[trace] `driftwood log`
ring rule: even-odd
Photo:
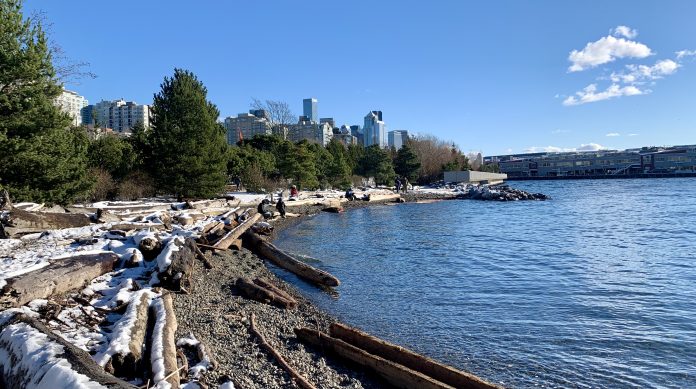
[[[147,332],[149,308],[151,299],[151,295],[145,292],[141,292],[130,302],[126,314],[113,326],[116,328],[120,325],[129,324],[130,326],[126,329],[124,335],[129,339],[127,350],[120,350],[113,355],[109,364],[113,370],[114,374],[121,377],[126,377],[130,379],[141,378],[138,372],[142,372],[144,359],[144,348]],[[120,323],[129,319],[131,313],[134,319],[132,323]]]
[[[273,292],[277,295],[287,300],[292,303],[292,307],[295,307],[297,305],[297,301],[290,294],[273,284],[269,281],[264,278],[259,277],[254,279],[254,283],[269,290]]]
[[[259,343],[260,347],[273,356],[273,357],[290,376],[295,383],[302,388],[307,389],[315,389],[317,388],[313,385],[293,368],[291,367],[278,351],[273,348],[266,340],[264,336],[257,330],[254,313],[252,313],[250,319],[250,332],[259,339]]]
[[[48,266],[6,280],[6,285],[0,289],[0,305],[2,309],[21,306],[35,299],[45,299],[56,294],[60,294],[83,287],[88,282],[97,277],[113,270],[115,265],[119,258],[114,252],[104,252],[106,253],[77,255],[69,258],[52,260]]]
[[[248,241],[251,248],[260,255],[276,265],[293,273],[304,279],[323,286],[335,287],[339,285],[340,281],[328,272],[313,267],[292,257],[258,235],[258,234],[247,232],[243,237]]]
[[[181,245],[178,250],[171,253],[171,264],[163,271],[158,274],[160,285],[174,291],[179,291],[192,292],[192,283],[191,279],[194,269],[194,264],[196,257],[196,242],[192,239],[186,239],[182,245],[177,239],[169,244]]]
[[[213,245],[217,248],[228,248],[236,240],[243,234],[261,218],[261,215],[257,213],[246,220],[230,231]]]
[[[319,331],[307,328],[295,328],[295,333],[300,340],[313,346],[329,352],[340,357],[374,372],[383,378],[390,384],[398,388],[441,389],[453,389],[454,387],[438,381],[419,372],[415,371],[396,363],[375,355],[369,353],[342,340],[331,337],[328,335]]]
[[[195,250],[196,258],[198,258],[203,264],[206,269],[212,269],[213,267],[212,263],[211,263],[205,255],[200,249],[197,244],[193,240],[193,246],[192,246]]]
[[[340,339],[369,353],[397,363],[426,375],[451,386],[458,388],[491,389],[500,387],[484,381],[475,376],[440,363],[399,346],[392,344],[361,331],[340,323],[333,323],[330,328],[330,335],[335,338]]]
[[[7,238],[18,237],[26,234],[66,228],[83,227],[91,224],[90,218],[86,214],[30,212],[17,208],[9,208],[9,217],[4,224],[4,233]]]
[[[178,389],[180,383],[179,368],[177,362],[177,354],[175,334],[177,329],[177,322],[174,311],[171,294],[165,293],[159,298],[152,299],[150,315],[155,318],[152,333],[152,342],[150,348],[150,354],[151,370],[153,373],[152,382],[156,385],[161,381],[166,381],[171,385],[171,389]]]
[[[142,254],[145,260],[150,261],[156,258],[162,250],[162,243],[157,237],[153,236],[149,236],[142,238],[138,244],[138,248]]]
[[[90,382],[83,382],[82,385],[92,387],[99,385],[111,389],[136,389],[138,388],[105,372],[103,368],[96,363],[87,352],[76,347],[54,333],[43,324],[32,318],[22,315],[16,315],[0,325],[0,353],[6,357],[0,359],[0,388],[26,389],[40,387],[57,387],[62,383],[49,381],[56,377],[66,378],[64,369],[69,369],[76,373],[87,377]],[[32,369],[28,369],[21,363],[28,358],[25,352],[29,352],[39,358],[53,356],[53,360],[46,360],[43,364]],[[32,348],[33,343],[18,343],[17,338],[21,336],[30,337],[34,342],[45,341],[53,347]],[[72,386],[60,386],[71,387],[77,382],[61,382]],[[50,353],[53,348],[57,353]]]
[[[272,304],[282,308],[289,309],[294,308],[297,304],[296,300],[291,298],[289,299],[279,294],[272,290],[258,284],[246,278],[239,278],[236,283],[236,286],[242,294],[249,298],[268,304]]]

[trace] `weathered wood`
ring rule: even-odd
[[[340,323],[333,323],[330,328],[330,335],[335,338],[340,339],[369,353],[400,364],[410,369],[420,372],[437,380],[457,388],[493,389],[499,387],[484,381],[473,375],[440,363],[399,346],[395,345],[356,329]]]
[[[246,278],[239,278],[236,283],[236,286],[242,294],[249,298],[259,301],[263,303],[275,305],[281,308],[290,309],[296,307],[296,300],[289,300],[271,290],[257,284]]]
[[[369,353],[342,340],[331,337],[319,331],[307,328],[295,328],[294,332],[301,341],[350,361],[372,371],[382,377],[390,384],[398,388],[443,389],[452,389],[454,387],[438,381],[419,372],[415,371],[396,363],[375,355]]]
[[[150,261],[154,259],[159,255],[162,250],[162,243],[157,237],[153,236],[148,236],[143,238],[142,238],[138,244],[138,248],[143,255],[145,260]]]
[[[250,242],[250,246],[262,256],[276,265],[289,271],[307,280],[317,284],[332,287],[338,286],[340,282],[336,277],[325,271],[313,267],[292,257],[258,235],[248,231],[243,237]]]
[[[164,224],[156,223],[148,223],[126,222],[114,224],[110,228],[116,230],[128,231],[145,229],[152,230],[156,230],[160,231],[165,229]]]
[[[83,385],[92,387],[97,385],[101,385],[109,389],[136,389],[136,387],[105,372],[103,368],[96,363],[87,352],[76,347],[54,333],[43,324],[34,319],[24,315],[16,315],[0,325],[0,353],[7,358],[0,358],[0,388],[26,389],[40,387],[58,387],[62,383],[49,381],[66,368],[89,378],[91,385],[85,382]],[[31,343],[17,347],[17,337],[21,336],[20,333],[31,338],[34,342],[41,341],[46,341],[53,345],[58,351],[52,355],[55,359],[28,371],[23,368],[16,368],[22,366],[20,361],[28,357],[23,352],[30,352],[35,355],[45,353],[47,357],[51,352],[51,348],[32,349]]]
[[[127,350],[120,350],[113,355],[111,359],[111,364],[115,375],[131,379],[138,378],[143,378],[138,374],[142,371],[144,359],[144,347],[147,330],[148,317],[149,311],[149,305],[152,295],[145,292],[139,292],[130,303],[125,314],[115,323],[114,328],[118,328],[119,325],[131,325],[125,330],[128,334],[124,334],[129,340]],[[131,314],[134,319],[131,324],[126,322],[131,320]],[[121,320],[125,322],[120,324]]]
[[[234,250],[241,250],[243,246],[243,242],[241,238],[235,240],[230,244],[230,248]]]
[[[258,277],[260,278],[255,278],[253,282],[256,284],[273,292],[277,295],[289,301],[292,305],[293,308],[297,305],[297,301],[290,294],[273,284],[269,281],[264,278]]]
[[[45,299],[53,295],[63,293],[80,288],[93,279],[114,269],[115,264],[119,259],[117,255],[111,252],[103,252],[105,253],[76,255],[68,258],[52,260],[48,266],[6,280],[6,285],[0,289],[0,308],[19,307],[35,299]]]
[[[257,213],[249,218],[233,229],[228,233],[213,245],[217,248],[227,248],[237,239],[260,219],[261,215]]]
[[[203,262],[204,267],[207,269],[212,269],[213,267],[212,263],[211,263],[205,255],[200,249],[195,241],[193,241],[193,247],[195,250],[196,257]],[[192,238],[187,238],[190,239]]]
[[[153,382],[156,386],[160,381],[166,381],[171,385],[171,389],[178,389],[180,381],[179,369],[177,362],[176,344],[175,333],[177,329],[177,322],[174,311],[171,294],[165,293],[159,298],[153,299],[151,306],[151,314],[155,318],[154,327],[152,333],[152,344],[150,348],[150,354],[151,370],[153,373]]]
[[[256,329],[255,315],[252,312],[250,319],[250,332],[259,339],[259,343],[260,347],[273,356],[273,357],[290,376],[297,385],[305,389],[316,389],[316,387],[312,384],[287,363],[287,362],[278,351],[273,348],[266,340],[264,336]]]
[[[210,250],[214,252],[217,250],[224,251],[228,251],[231,249],[227,248],[220,248],[213,246],[205,244],[200,243],[196,243],[197,246],[204,249]]]
[[[192,283],[191,278],[193,274],[196,255],[196,242],[192,239],[186,239],[183,244],[176,241],[169,243],[179,245],[179,249],[171,253],[171,264],[163,271],[159,272],[158,277],[160,281],[160,285],[175,291],[181,291],[192,292]]]
[[[9,237],[21,236],[26,234],[58,229],[81,227],[87,226],[91,224],[90,217],[84,214],[61,213],[30,212],[17,208],[10,208],[9,212],[9,216],[4,226],[5,234]]]

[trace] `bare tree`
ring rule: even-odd
[[[262,109],[266,111],[269,121],[274,128],[278,126],[286,126],[292,124],[296,121],[296,117],[290,108],[289,104],[287,102],[276,100],[268,100],[262,101],[256,98],[252,98],[251,107],[253,109]]]

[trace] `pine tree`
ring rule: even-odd
[[[335,139],[333,139],[327,146],[328,151],[332,157],[331,163],[328,166],[327,174],[329,181],[333,186],[345,189],[350,186],[351,169],[347,161],[347,151],[344,145]]]
[[[417,177],[417,173],[421,166],[421,164],[418,157],[408,144],[404,144],[396,153],[396,157],[394,159],[394,170],[397,175],[405,177],[410,181],[415,181]]]
[[[388,152],[380,148],[379,145],[373,145],[365,148],[365,154],[361,160],[359,170],[362,171],[365,176],[373,176],[377,184],[391,184],[395,177],[394,169],[390,158]]]
[[[62,90],[55,73],[46,35],[40,23],[22,16],[20,0],[2,0],[0,4],[0,181],[15,200],[44,202],[65,204],[87,193],[93,184],[87,173],[87,162],[86,153],[88,140],[83,131],[70,128],[71,118],[55,106],[54,102]]]
[[[120,179],[132,172],[136,162],[136,155],[131,144],[126,140],[116,135],[111,134],[102,136],[90,143],[88,150],[88,157],[90,166],[96,168],[102,168],[110,173],[115,179]]]
[[[153,109],[154,117],[152,123],[151,136],[153,169],[159,189],[180,197],[210,197],[222,191],[226,182],[227,147],[224,129],[217,121],[219,114],[217,107],[207,100],[207,90],[194,74],[185,70],[175,69],[173,78],[166,77],[161,85],[161,91],[154,96]]]

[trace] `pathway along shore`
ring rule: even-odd
[[[374,375],[363,373],[360,368],[352,368],[343,361],[316,351],[300,342],[293,331],[294,328],[309,328],[328,333],[330,325],[337,320],[319,309],[306,299],[294,288],[278,278],[268,269],[260,258],[245,248],[237,251],[220,251],[214,254],[206,254],[214,268],[207,270],[200,261],[196,261],[191,294],[175,294],[174,307],[179,324],[176,338],[182,338],[192,333],[209,347],[217,362],[217,369],[206,372],[201,381],[211,388],[230,379],[240,388],[282,388],[293,387],[289,376],[271,356],[259,346],[259,340],[249,332],[250,316],[255,315],[257,329],[275,349],[280,352],[291,366],[318,388],[379,388],[388,386],[384,381]],[[242,297],[234,282],[241,277],[252,279],[258,277],[265,278],[297,300],[297,309],[288,310]],[[321,212],[322,206],[303,205],[287,207],[289,211],[304,216]],[[406,202],[450,198],[441,194],[402,194]],[[302,217],[294,217],[273,221],[274,233],[302,222]],[[376,202],[355,201],[341,204],[346,208],[362,207],[380,204]]]

